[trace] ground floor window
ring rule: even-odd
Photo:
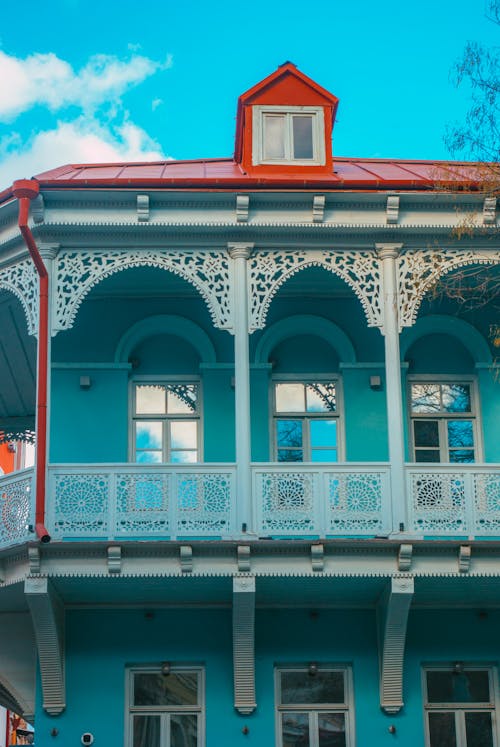
[[[428,747],[497,747],[495,720],[495,693],[493,668],[476,666],[466,666],[461,661],[445,666],[427,667],[424,671],[426,731]]]
[[[149,668],[133,668],[129,670],[129,679],[128,683],[129,697],[128,731],[129,735],[128,743],[129,747],[201,747],[202,743],[204,707],[203,669],[186,667],[178,668],[165,663],[160,666]]]
[[[278,747],[349,747],[354,744],[352,717],[352,692],[349,668],[318,666],[315,662],[303,667],[277,668],[276,673]]]

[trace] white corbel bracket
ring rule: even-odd
[[[138,222],[148,222],[150,218],[150,205],[149,196],[146,194],[138,194],[137,197],[136,210],[137,208],[137,218]]]
[[[497,197],[488,196],[484,198],[483,207],[483,225],[495,225],[496,219]]]
[[[389,714],[397,714],[403,706],[403,675],[404,653],[408,616],[414,590],[414,581],[412,577],[391,578],[391,583],[378,608],[379,617],[380,663],[380,702],[382,710]]]
[[[121,547],[117,545],[118,546],[111,546],[107,548],[107,559],[108,573],[113,575],[116,574],[120,574],[122,569],[122,560]]]
[[[234,686],[234,707],[242,715],[249,715],[256,709],[255,683],[254,629],[255,625],[255,576],[234,576],[233,581],[233,664]]]
[[[397,224],[399,219],[399,206],[400,200],[399,196],[395,195],[390,195],[387,197],[386,210],[386,224]]]
[[[320,223],[324,222],[324,216],[326,200],[325,195],[314,195],[313,200],[313,223]]]
[[[236,221],[239,223],[244,223],[248,222],[249,216],[249,202],[250,200],[249,195],[240,194],[236,196]]]
[[[64,606],[46,576],[26,577],[25,584],[25,594],[30,611],[37,645],[43,695],[43,708],[49,715],[58,715],[66,708],[65,695],[64,650]]]

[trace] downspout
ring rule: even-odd
[[[12,192],[19,202],[18,225],[39,276],[39,308],[37,396],[36,447],[36,492],[35,515],[35,532],[41,542],[48,543],[51,538],[45,526],[45,506],[46,484],[47,450],[47,411],[48,369],[49,279],[48,273],[28,223],[30,203],[39,193],[39,184],[33,180],[16,180],[13,185]]]

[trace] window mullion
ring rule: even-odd
[[[285,155],[286,160],[293,160],[293,133],[292,129],[293,123],[293,118],[291,114],[285,114],[285,125],[284,129],[285,139],[284,147]]]

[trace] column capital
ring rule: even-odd
[[[390,258],[397,258],[403,246],[403,243],[376,243],[375,246],[378,255],[381,259]]]
[[[40,254],[44,260],[50,260],[55,259],[57,255],[60,248],[60,243],[39,242],[38,245]]]
[[[254,243],[246,242],[228,242],[227,247],[229,255],[233,259],[243,258],[244,259],[249,259],[253,251],[254,247]]]

